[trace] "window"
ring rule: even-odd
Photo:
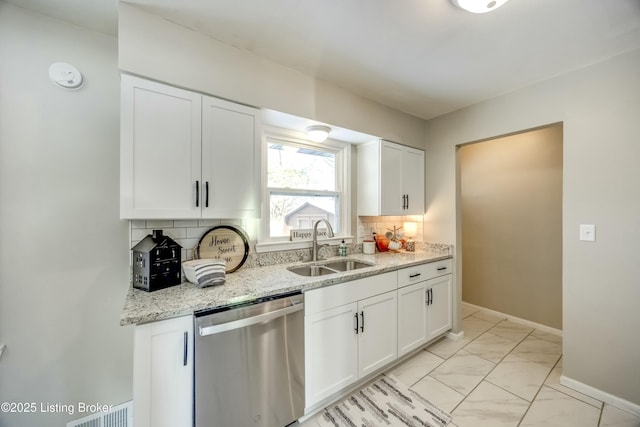
[[[290,241],[291,230],[307,230],[312,228],[315,222],[321,219],[329,221],[336,235],[345,235],[348,228],[348,211],[344,201],[347,200],[344,167],[350,146],[333,141],[317,144],[288,136],[278,135],[267,135],[265,139],[266,176],[265,203],[265,219],[263,223],[266,241],[271,242]],[[319,228],[325,228],[322,223]]]

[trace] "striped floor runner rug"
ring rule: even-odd
[[[428,401],[392,376],[382,375],[362,389],[354,393],[342,401],[327,407],[321,412],[321,416],[315,420],[323,427],[376,427],[380,426],[429,427],[445,427],[451,422],[451,416]]]

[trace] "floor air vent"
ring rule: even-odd
[[[132,410],[133,406],[131,401],[120,405],[114,406],[108,413],[100,413],[92,415],[67,423],[67,427],[133,427],[133,414]]]

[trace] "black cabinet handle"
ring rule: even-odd
[[[360,331],[363,332],[364,332],[364,313],[365,312],[361,311],[361,322]]]
[[[358,314],[356,311],[355,316],[356,323],[355,330],[356,334],[360,333],[359,332],[359,325],[358,318]]]
[[[433,288],[430,288],[429,291],[429,305],[432,305],[433,303]]]
[[[418,277],[421,276],[421,273],[415,273],[417,274],[413,274],[408,277],[411,279],[413,279]]]
[[[426,305],[428,306],[430,302],[429,301],[429,293],[430,289],[428,289],[425,291],[425,295]]]
[[[187,366],[188,362],[188,333],[186,330],[184,333],[184,345],[183,362],[183,366]]]
[[[200,198],[199,194],[199,190],[200,184],[199,186],[199,182],[197,179],[196,184],[196,207],[199,207],[199,198]]]
[[[408,211],[409,207],[409,196],[407,193],[406,198],[406,208]]]
[[[442,271],[447,270],[448,267],[444,266],[440,266],[442,267],[438,267],[437,270],[438,271]]]
[[[205,183],[205,207],[208,208],[209,206],[209,183],[207,180]]]

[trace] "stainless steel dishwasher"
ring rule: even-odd
[[[195,313],[195,400],[194,413],[195,427],[284,427],[301,417],[304,412],[304,337],[303,296],[300,292],[257,300],[253,303]]]

